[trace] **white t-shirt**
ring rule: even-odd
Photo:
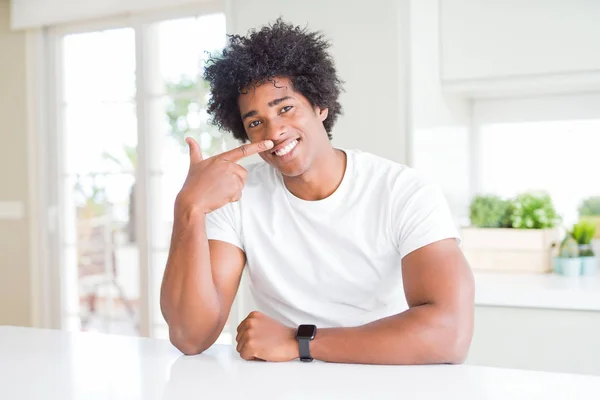
[[[408,308],[403,288],[401,258],[422,246],[447,238],[460,238],[441,188],[418,175],[414,169],[362,151],[343,149],[347,156],[347,166],[342,182],[332,195],[320,201],[305,201],[295,196],[285,188],[281,174],[274,168],[263,162],[247,166],[248,178],[240,201],[229,204],[207,215],[207,238],[227,242],[239,247],[245,252],[251,293],[259,310],[287,325],[314,324],[321,328],[357,326],[404,311]]]

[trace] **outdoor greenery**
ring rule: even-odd
[[[123,145],[121,154],[112,154],[107,152],[103,152],[102,157],[105,160],[110,161],[120,168],[120,172],[134,173],[137,166],[137,150],[135,146]]]
[[[88,219],[101,216],[105,214],[107,210],[106,191],[103,185],[96,183],[96,176],[87,177],[77,177],[73,188],[75,196],[75,201],[77,205],[77,213],[79,218]]]
[[[211,125],[205,110],[208,98],[209,86],[208,82],[201,79],[193,79],[182,75],[178,81],[166,83],[167,92],[170,96],[166,108],[166,117],[168,121],[169,130],[168,135],[174,139],[181,147],[182,151],[187,151],[186,137],[193,137],[201,146],[204,154],[209,155],[213,155],[221,152],[222,135],[219,130]]]

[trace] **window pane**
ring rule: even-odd
[[[71,103],[77,101],[89,101],[93,102],[108,101],[131,101],[135,96],[135,34],[133,29],[127,28],[80,34],[67,35],[63,40],[64,90],[64,101]],[[94,122],[93,118],[90,122]]]
[[[152,49],[159,56],[160,74],[149,79],[156,79],[159,83],[150,86],[160,88],[158,92],[164,95],[149,97],[146,101],[146,110],[148,110],[148,134],[151,178],[149,182],[150,202],[150,214],[153,219],[151,236],[153,250],[168,250],[172,230],[174,201],[185,180],[189,167],[189,149],[184,139],[192,137],[200,144],[204,156],[208,157],[223,152],[227,147],[224,135],[210,123],[206,109],[209,98],[209,86],[201,77],[207,51],[214,51],[222,48],[225,42],[225,18],[222,13],[194,18],[180,19],[161,22],[154,25],[153,30],[157,36],[157,49]]]
[[[79,103],[65,106],[65,167],[67,173],[85,174],[98,171],[109,172],[124,171],[133,172],[136,162],[137,124],[135,104],[130,103]]]
[[[577,208],[581,200],[586,196],[600,194],[600,181],[593,178],[593,171],[600,171],[600,159],[597,152],[600,147],[600,120],[572,120],[570,121],[549,121],[493,124],[483,125],[481,129],[482,149],[482,190],[509,197],[521,192],[532,190],[545,190],[549,192],[557,209],[567,226],[578,218]]]
[[[216,52],[224,46],[226,38],[225,16],[221,13],[193,18],[188,18],[159,22],[149,27],[152,37],[149,56],[152,61],[147,77],[147,87],[150,94],[145,100],[147,135],[150,177],[148,184],[149,214],[151,230],[150,311],[153,334],[163,337],[168,336],[160,309],[160,288],[169,251],[173,223],[175,198],[185,181],[189,167],[189,150],[185,141],[186,137],[193,137],[200,145],[205,157],[222,152],[226,148],[224,136],[210,124],[206,109],[209,98],[209,85],[201,78],[208,52]]]
[[[161,164],[152,168],[152,172],[163,172],[169,169],[180,168],[173,165],[185,166],[186,172],[189,165],[189,149],[185,141],[186,137],[193,137],[200,145],[204,156],[208,157],[222,152],[226,149],[225,144],[225,136],[209,122],[209,117],[206,110],[208,98],[208,93],[204,96],[181,96],[177,97],[167,96],[148,100],[148,106],[150,123],[153,134],[153,147],[158,151],[154,156]]]
[[[65,258],[63,273],[67,315],[79,317],[81,330],[135,335],[139,333],[138,321],[139,309],[139,253],[133,232],[133,221],[132,194],[134,179],[132,174],[98,174],[93,174],[68,177],[65,181],[73,186],[69,188],[72,192],[71,203],[65,204],[65,215],[74,215],[75,217],[66,221],[76,225],[67,229],[76,232],[74,246],[67,244],[64,250]]]
[[[221,49],[225,42],[225,18],[223,13],[154,23],[144,31],[146,65],[136,66],[135,30],[128,28],[64,36],[62,41],[63,123],[64,130],[61,134],[63,162],[61,215],[64,239],[62,247],[65,293],[68,304],[62,312],[70,328],[126,334],[139,334],[139,246],[148,247],[152,255],[148,268],[150,273],[150,303],[141,306],[150,308],[151,325],[163,323],[158,302],[162,277],[172,229],[174,200],[187,174],[189,159],[185,137],[192,136],[202,145],[204,154],[208,156],[224,150],[224,137],[209,124],[206,109],[209,88],[201,78],[207,53]],[[137,152],[138,134],[144,135],[148,157],[140,176],[148,177],[146,193],[138,193],[149,201],[150,210],[141,218],[149,218],[151,243],[140,243],[135,234],[135,174],[138,163]],[[143,101],[145,132],[138,132],[136,95],[136,83],[150,89],[150,93]],[[144,81],[136,81],[136,67],[142,69]]]
[[[64,236],[62,266],[65,304],[64,315],[68,317],[65,321],[71,329],[133,335],[139,334],[139,252],[134,231],[135,215],[134,193],[135,187],[135,170],[137,163],[137,122],[135,98],[136,70],[135,34],[133,29],[127,28],[64,36],[63,41],[63,64],[62,79],[64,86],[63,111],[64,131],[62,135],[63,153],[63,200],[61,216]]]
[[[157,24],[159,43],[157,51],[159,60],[161,81],[167,86],[174,85],[184,85],[198,81],[208,54],[222,48],[225,44],[226,34],[225,16],[221,14],[212,14],[195,18],[180,19],[167,21]],[[161,90],[165,89],[164,85]]]
[[[169,244],[173,215],[175,198],[183,185],[189,169],[189,149],[184,138],[192,137],[199,143],[204,157],[209,157],[221,153],[227,149],[224,135],[208,124],[204,106],[196,99],[186,100],[183,104],[172,98],[171,97],[150,100],[153,120],[152,125],[155,129],[155,134],[152,139],[154,143],[151,147],[157,150],[155,157],[161,163],[152,168],[152,176],[149,186],[152,209],[151,215],[157,217],[153,232],[153,247],[167,248]]]

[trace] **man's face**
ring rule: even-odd
[[[239,97],[238,102],[243,124],[250,142],[256,142],[264,140],[272,140],[274,144],[273,150],[260,153],[261,157],[268,163],[276,168],[284,175],[292,177],[299,176],[309,169],[314,159],[318,154],[329,142],[323,123],[327,116],[327,109],[312,107],[308,100],[301,94],[293,90],[290,80],[286,78],[277,78],[273,81],[267,81],[250,89]]]

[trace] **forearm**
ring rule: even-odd
[[[202,351],[213,343],[218,336],[218,329],[221,317],[221,309],[217,292],[213,279],[210,261],[210,252],[206,233],[205,218],[204,214],[188,210],[176,212],[169,256],[166,267],[161,292],[161,308],[170,330],[171,339],[176,346],[185,353],[197,353]]]
[[[468,319],[461,320],[450,313],[441,311],[433,305],[422,305],[408,310],[400,314],[381,319],[359,327],[318,329],[316,337],[310,344],[311,354],[314,359],[332,362],[350,363],[412,365],[418,364],[460,363],[464,360],[470,341],[470,329]]]

